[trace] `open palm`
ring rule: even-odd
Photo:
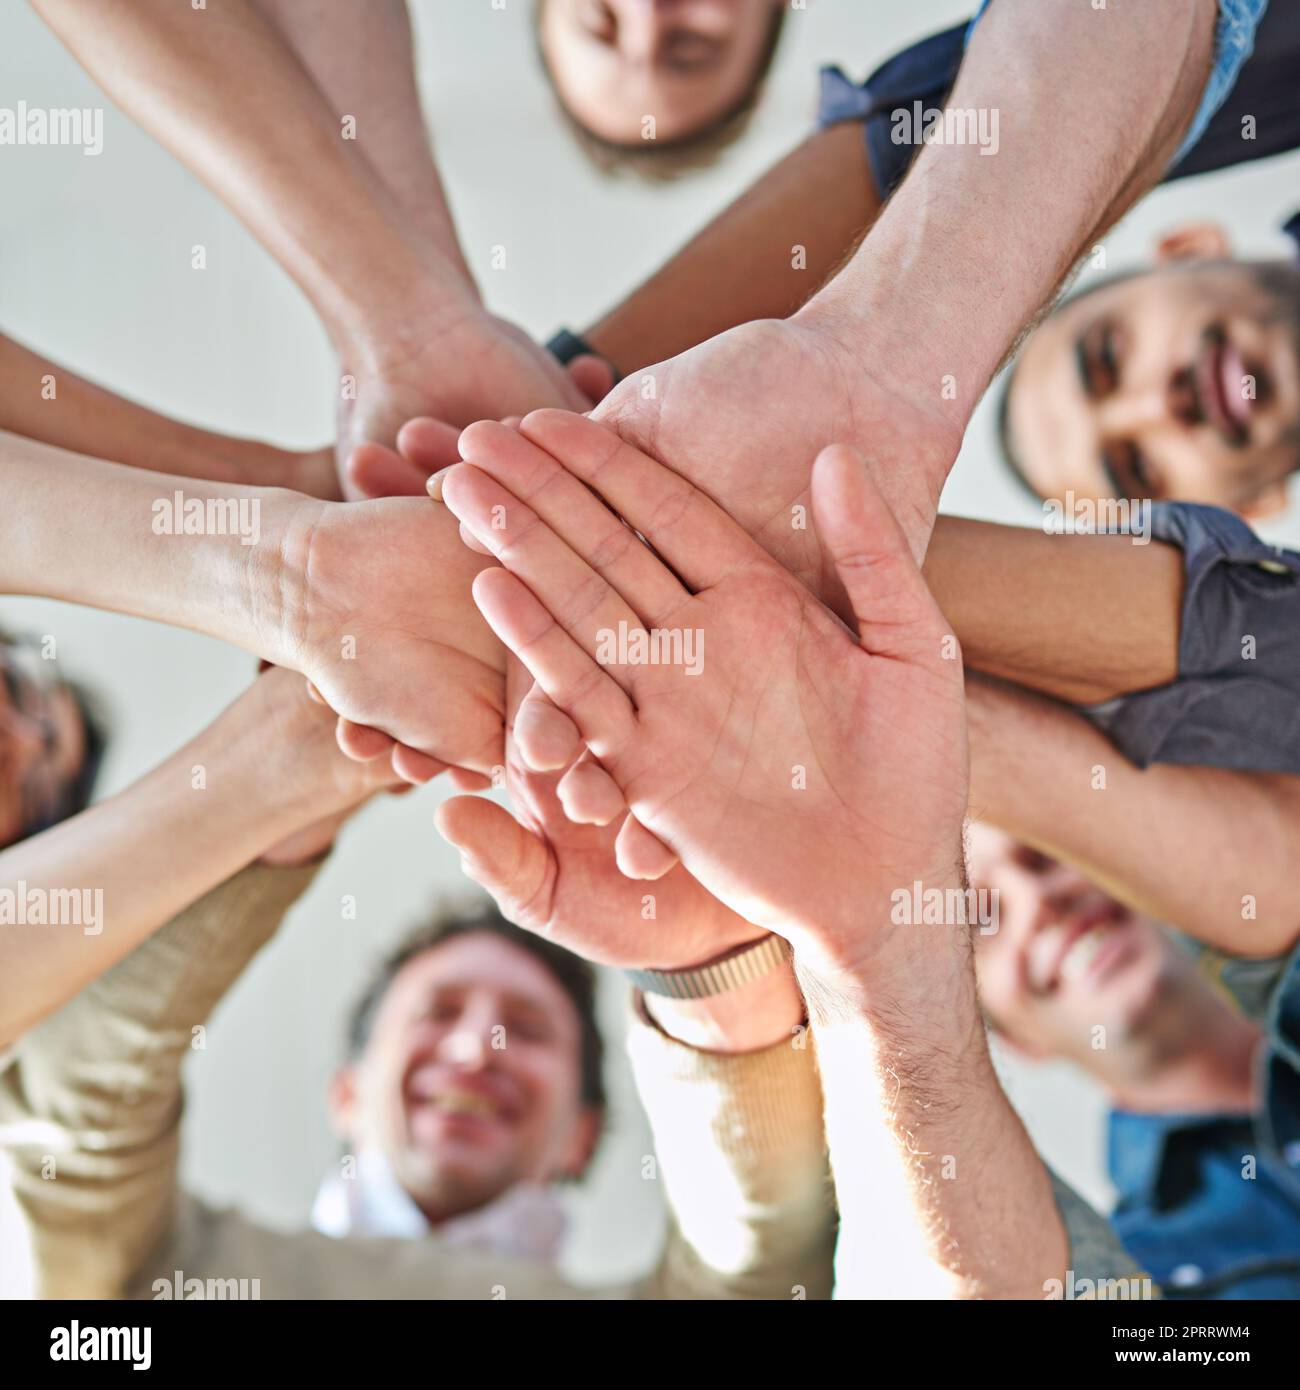
[[[439,809],[439,828],[462,852],[466,873],[493,894],[505,915],[522,927],[548,937],[594,961],[616,966],[673,970],[694,966],[761,935],[761,931],[724,906],[679,864],[653,885],[635,882],[621,874],[614,859],[614,828],[576,824],[568,818],[557,796],[558,777],[528,770],[508,737],[506,778],[517,819],[496,803],[474,797],[455,798]],[[533,679],[514,661],[507,682],[513,707]]]
[[[818,461],[812,500],[819,538],[843,585],[859,629],[856,637],[700,492],[634,449],[609,443],[589,421],[571,422],[561,464],[507,431],[481,439],[474,465],[452,470],[443,483],[443,497],[465,526],[507,566],[478,576],[474,594],[487,620],[576,727],[643,825],[660,838],[698,879],[742,918],[773,930],[832,939],[851,952],[867,922],[894,890],[930,876],[953,877],[966,801],[966,749],[960,654],[915,567],[907,542],[862,465],[848,450],[828,449]],[[598,658],[605,634],[674,633],[697,641],[698,674],[681,663]]]

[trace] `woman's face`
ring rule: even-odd
[[[0,640],[0,849],[58,817],[67,791],[85,759],[85,730],[79,707],[71,691],[56,678],[32,647]]]
[[[578,123],[602,140],[634,147],[649,137],[669,144],[707,128],[739,105],[758,76],[780,10],[775,0],[540,0],[539,34],[545,59],[564,106]]]

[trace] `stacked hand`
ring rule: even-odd
[[[394,768],[407,779],[421,782],[450,765],[487,775],[502,762],[504,704],[502,651],[473,609],[469,596],[471,580],[484,563],[458,543],[454,521],[425,500],[397,498],[365,503],[333,504],[294,499],[278,529],[274,563],[255,577],[252,611],[268,614],[273,633],[260,644],[265,655],[306,675],[323,700],[340,716],[339,741],[351,755],[369,760],[392,750]]]
[[[820,549],[834,568],[856,620],[855,637],[699,489],[590,421],[549,413],[524,422],[526,435],[546,438],[551,454],[506,428],[481,423],[462,442],[468,462],[444,476],[441,495],[462,525],[506,567],[482,571],[473,586],[482,613],[595,755],[567,774],[566,808],[581,819],[609,819],[624,799],[634,815],[618,834],[620,864],[632,873],[660,870],[676,854],[688,872],[742,920],[788,935],[831,971],[859,971],[894,890],[922,880],[950,883],[959,877],[961,823],[967,801],[961,658],[920,576],[904,535],[858,457],[843,448],[825,449],[814,466],[811,501]],[[695,644],[698,674],[681,665],[609,660],[618,633],[629,648],[658,632]],[[465,847],[467,820],[448,827]]]
[[[755,321],[730,330],[673,359],[628,378],[600,403],[592,416],[621,438],[688,479],[718,503],[778,561],[849,618],[832,564],[806,516],[811,462],[830,443],[849,443],[869,457],[872,474],[919,562],[932,529],[940,489],[959,448],[963,421],[941,398],[940,383],[900,379],[865,349],[849,350],[825,323],[806,314],[785,321]]]
[[[344,352],[344,372],[355,377],[355,399],[345,394],[340,402],[337,453],[339,476],[346,498],[423,494],[430,467],[411,463],[392,449],[402,425],[416,417],[432,417],[443,424],[441,444],[451,452],[437,463],[453,461],[456,430],[480,419],[517,415],[549,405],[584,411],[608,389],[611,374],[592,359],[579,359],[568,372],[521,330],[472,304],[442,309],[433,319],[413,322],[407,329],[389,327],[374,335],[372,342]]]

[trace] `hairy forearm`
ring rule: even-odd
[[[925,1297],[938,1298],[1042,1297],[1046,1280],[1060,1278],[1067,1262],[1067,1242],[1045,1170],[993,1071],[977,1002],[966,926],[913,926],[876,928],[897,934],[876,955],[857,988],[830,984],[801,970],[822,1074],[826,1134],[841,1221],[836,1260],[837,1298]]]
[[[978,25],[947,107],[998,118],[996,153],[982,154],[991,144],[928,143],[849,265],[803,310],[859,346],[865,371],[884,360],[892,378],[913,384],[919,397],[965,421],[1016,338],[1049,300],[1077,258],[1141,193],[1157,182],[1195,111],[1211,62],[1215,0],[1158,0],[1100,10],[1068,0],[997,0]]]
[[[740,323],[763,318],[783,318],[798,309],[844,261],[879,210],[860,125],[846,122],[815,134],[777,164],[642,285],[584,333],[585,340],[623,375],[672,357]]]
[[[1300,909],[1292,869],[1300,853],[1300,777],[1160,764],[1140,771],[1079,714],[1038,695],[973,676],[967,686],[972,762],[971,814],[1070,864],[1136,910],[1238,956],[1268,956],[1288,950],[1300,935]]]
[[[383,183],[345,137],[335,113],[277,30],[249,0],[227,0],[200,10],[168,1],[34,0],[36,8],[115,101],[207,183],[237,214],[302,287],[338,341],[359,335],[364,325],[409,315],[414,286],[426,284],[430,253],[400,232],[401,217]],[[440,297],[477,301],[450,265],[438,283]]]
[[[1115,535],[1052,535],[1024,528],[941,516],[924,565],[925,579],[959,640],[967,666],[1076,703],[1092,703],[1121,694],[1166,684],[1176,678],[1183,589],[1182,551],[1162,543],[1135,545],[1131,537]]]
[[[12,920],[0,930],[0,972],[8,983],[0,1010],[0,1046],[5,1046],[123,957],[164,922],[277,842],[336,806],[340,797],[328,764],[341,756],[332,748],[330,723],[321,710],[308,707],[299,677],[280,671],[268,673],[193,741],[121,793],[0,854],[0,908]]]

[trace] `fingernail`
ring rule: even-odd
[[[426,483],[426,489],[430,497],[436,501],[442,502],[442,483],[445,476],[450,470],[450,466],[441,469],[430,476]]]

